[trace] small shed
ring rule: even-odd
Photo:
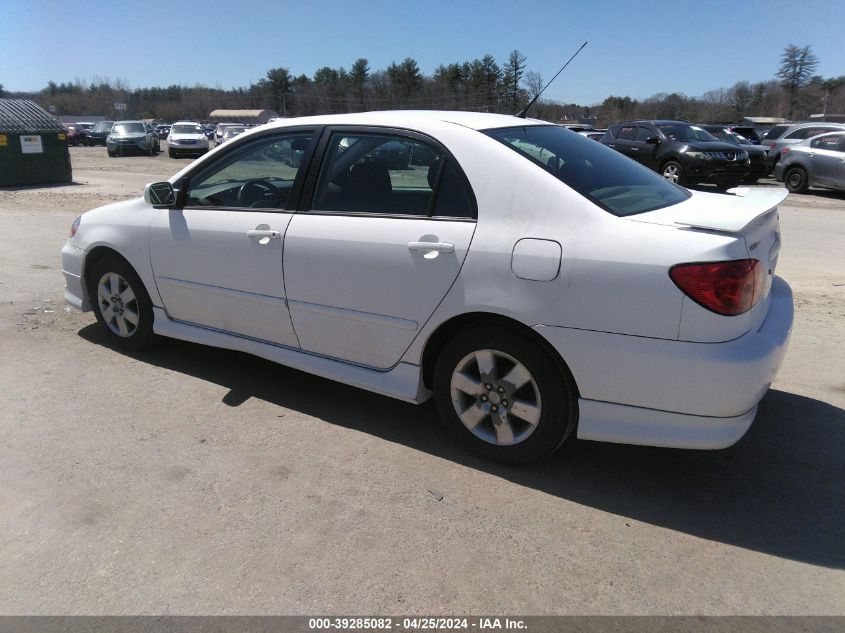
[[[30,100],[16,99],[0,99],[0,187],[55,183],[66,183],[72,181],[71,165],[65,130],[55,117]]]
[[[262,124],[267,122],[272,117],[279,117],[277,113],[271,110],[239,110],[219,109],[212,111],[209,115],[209,120],[219,122]]]

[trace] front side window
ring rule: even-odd
[[[656,173],[610,148],[557,126],[536,125],[488,130],[486,134],[513,150],[538,168],[545,169],[569,187],[608,212],[621,217],[647,212],[680,203],[691,195],[682,188],[668,182]]]
[[[656,137],[656,135],[651,129],[647,127],[639,126],[638,128],[637,141],[642,142],[646,142],[649,138]]]
[[[315,192],[312,208],[319,211],[397,215],[471,218],[474,214],[472,199],[457,169],[442,151],[427,143],[407,137],[384,134],[352,133],[337,132],[331,135]]]
[[[259,139],[227,154],[191,179],[188,184],[185,200],[185,207],[218,207],[259,209],[289,209],[291,192],[305,151],[314,135],[310,132],[302,132]]]

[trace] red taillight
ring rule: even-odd
[[[722,315],[731,316],[742,314],[750,310],[760,298],[764,288],[765,274],[764,267],[758,259],[744,259],[733,261],[679,264],[672,267],[669,272],[670,278],[686,295],[707,309]]]
[[[781,156],[785,156],[788,152],[789,154],[790,148],[788,147],[784,147],[781,151]]]

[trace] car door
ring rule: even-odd
[[[435,141],[414,133],[384,129],[336,128],[324,133],[322,168],[309,174],[309,190],[314,191],[290,223],[285,238],[284,266],[288,303],[295,331],[304,350],[357,364],[384,369],[395,365],[454,283],[466,255],[475,227],[475,203],[470,186],[454,159]],[[398,143],[407,147],[410,156],[426,158],[406,165],[396,164],[390,151]]]
[[[637,150],[636,160],[647,167],[654,170],[658,170],[659,166],[657,158],[658,144],[654,142],[650,143],[646,141],[650,139],[659,139],[659,135],[658,131],[642,124],[637,126],[637,137],[636,141],[633,145]]]
[[[619,128],[614,141],[609,145],[621,153],[639,162],[638,154],[640,149],[636,147],[635,143],[637,136],[637,125],[623,125]]]
[[[815,139],[810,142],[810,149],[807,156],[811,184],[830,186],[836,186],[836,182],[840,179],[840,174],[845,156],[840,149],[845,138],[845,134],[828,134]]]
[[[190,173],[179,184],[179,208],[162,210],[151,227],[150,254],[157,287],[169,317],[180,321],[290,347],[298,347],[287,306],[283,273],[284,235],[296,205],[304,174],[299,165],[290,166],[283,159],[282,147],[291,144],[304,148],[307,156],[316,141],[316,129],[267,133],[234,145],[215,160]]]

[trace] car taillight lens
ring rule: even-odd
[[[743,314],[754,307],[763,293],[765,277],[764,267],[758,259],[744,259],[733,261],[679,264],[672,267],[669,272],[670,278],[686,295],[707,309],[721,315],[732,316]]]
[[[77,218],[76,218],[72,224],[69,235],[70,237],[74,237],[77,232],[79,226],[81,221],[81,216]]]
[[[786,147],[781,150],[781,156],[784,156],[791,151],[789,147]]]

